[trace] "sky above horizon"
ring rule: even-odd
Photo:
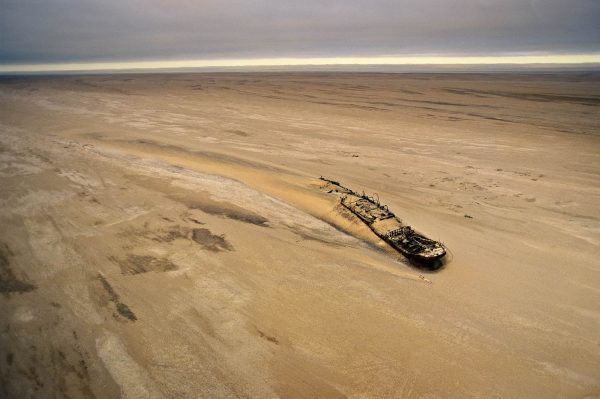
[[[594,0],[348,0],[234,0],[230,1],[208,0],[100,0],[0,0],[0,65],[27,64],[136,62],[158,60],[183,60],[343,58],[435,55],[441,57],[527,55],[545,55],[600,54],[600,1]]]

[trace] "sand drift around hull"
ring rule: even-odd
[[[441,260],[446,254],[446,248],[442,243],[432,240],[413,230],[410,226],[406,225],[385,205],[380,204],[379,199],[364,194],[360,194],[343,186],[339,182],[321,177],[319,178],[326,184],[321,188],[328,193],[337,194],[340,198],[340,203],[363,222],[380,238],[415,264],[434,269],[439,268],[442,264]]]

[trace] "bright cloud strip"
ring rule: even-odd
[[[528,55],[506,56],[469,56],[465,57],[423,56],[389,57],[349,57],[327,58],[267,58],[245,59],[209,60],[183,60],[124,62],[74,63],[0,65],[0,73],[15,72],[50,72],[124,70],[168,69],[185,68],[238,67],[293,66],[361,65],[505,65],[516,64],[520,65],[531,64],[581,64],[600,63],[600,54],[581,54],[577,55]]]

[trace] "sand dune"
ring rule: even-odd
[[[600,81],[597,75],[428,75],[287,73],[283,74],[216,74],[3,78],[0,82],[0,343],[0,397],[301,397],[444,397],[594,397],[600,394],[600,262],[600,118]],[[416,268],[375,237],[367,227],[341,209],[335,198],[319,190],[319,175],[333,178],[358,191],[374,192],[407,223],[448,246],[446,266],[436,272]]]

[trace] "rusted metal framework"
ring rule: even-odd
[[[415,231],[409,226],[404,224],[387,206],[380,203],[378,195],[369,196],[364,193],[360,194],[343,186],[339,182],[322,177],[319,179],[325,183],[322,188],[329,193],[334,193],[340,195],[340,203],[362,221],[379,237],[407,258],[428,266],[436,266],[446,253],[446,249],[442,243],[432,240]]]

